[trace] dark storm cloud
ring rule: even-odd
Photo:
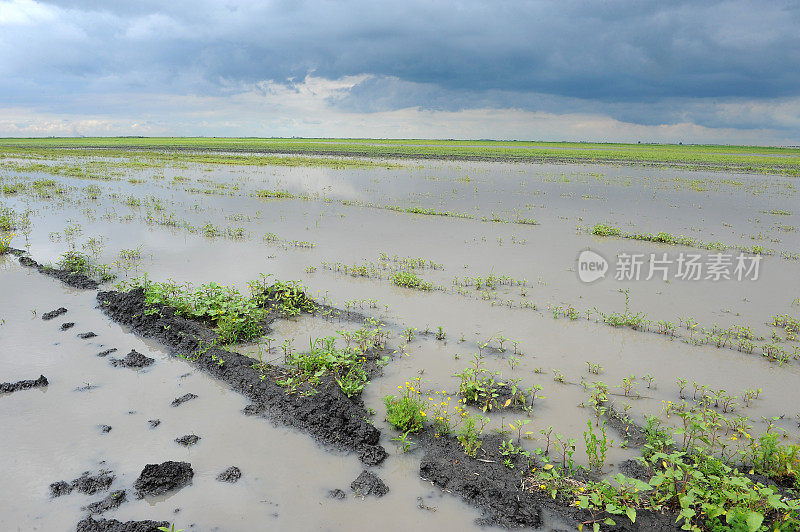
[[[645,124],[702,114],[695,103],[706,99],[757,100],[800,96],[800,9],[797,2],[701,1],[697,2],[499,1],[422,2],[334,1],[122,2],[63,0],[36,3],[30,0],[0,1],[0,95],[5,104],[58,106],[58,95],[126,92],[213,95],[231,94],[261,80],[303,79],[308,73],[330,79],[359,74],[373,75],[335,105],[362,112],[396,109],[411,106],[433,109],[463,109],[501,106],[558,112],[604,112]]]

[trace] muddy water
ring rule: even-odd
[[[144,183],[89,181],[54,177],[67,188],[65,195],[46,200],[25,194],[3,197],[2,203],[19,211],[32,208],[32,229],[13,242],[42,262],[53,261],[74,243],[79,249],[91,236],[104,238],[98,261],[117,262],[119,249],[141,248],[142,259],[115,268],[122,279],[146,272],[151,278],[200,283],[214,281],[246,289],[246,282],[264,273],[305,282],[319,300],[381,319],[391,329],[395,358],[363,393],[388,450],[395,451],[381,398],[419,376],[425,391],[457,392],[459,373],[483,350],[485,367],[524,385],[544,387],[531,416],[515,413],[493,414],[489,430],[504,428],[521,417],[531,419],[526,449],[545,445],[539,431],[547,428],[578,441],[576,461],[585,462],[582,441],[589,410],[578,406],[588,398],[582,383],[600,380],[610,385],[615,405],[636,421],[661,412],[665,401],[678,401],[678,377],[696,383],[736,394],[753,387],[765,390],[750,407],[737,410],[759,428],[761,416],[779,416],[778,425],[797,439],[798,362],[778,366],[761,357],[596,323],[597,312],[624,311],[627,288],[630,308],[655,320],[695,319],[703,326],[741,324],[770,337],[769,317],[782,312],[798,316],[798,261],[779,256],[800,251],[800,216],[794,180],[772,176],[733,175],[670,169],[597,165],[518,165],[494,163],[402,163],[402,168],[358,170],[315,168],[193,166],[126,173]],[[2,442],[14,457],[9,477],[22,479],[12,489],[27,499],[0,513],[12,524],[59,523],[55,529],[68,529],[91,499],[74,494],[47,503],[47,484],[71,479],[105,461],[119,476],[113,487],[129,487],[145,463],[173,459],[191,460],[196,472],[194,484],[162,501],[132,501],[109,515],[119,519],[153,517],[229,531],[274,518],[278,526],[306,529],[359,527],[390,519],[389,528],[470,527],[478,513],[418,479],[419,452],[393,454],[377,472],[393,490],[381,501],[326,500],[327,489],[346,488],[361,469],[355,458],[322,451],[307,437],[239,414],[245,400],[198,372],[182,377],[190,368],[106,321],[94,307],[93,293],[72,293],[54,282],[23,271],[8,257],[0,273],[3,381],[47,375],[52,386],[0,398],[0,419],[6,427],[22,414],[29,420]],[[575,256],[587,246],[611,260],[619,253],[677,253],[694,249],[589,235],[584,228],[604,221],[631,232],[667,232],[743,246],[760,244],[777,252],[764,258],[758,282],[648,281],[580,283],[575,272]],[[381,264],[380,254],[429,258],[444,268],[420,270],[420,276],[444,289],[427,293],[396,287],[385,278],[357,278],[325,268],[325,264]],[[305,317],[275,324],[274,347],[291,338],[295,347],[359,324]],[[158,364],[141,374],[112,367],[94,356],[100,344],[157,356]],[[487,292],[457,286],[453,280],[490,274],[507,275],[525,283]],[[31,315],[65,305],[77,327],[65,333]],[[395,205],[469,214],[473,219],[414,215],[380,208]],[[243,228],[244,238],[209,237],[179,227]],[[215,482],[215,475],[229,465],[241,466],[245,476],[234,486]],[[636,451],[623,448],[624,434],[608,434],[615,440],[606,470]],[[260,189],[287,190],[311,199],[258,199],[251,194]],[[587,319],[554,319],[548,307],[572,305]],[[514,219],[518,216],[539,220],[538,226],[484,222],[482,217]],[[193,431],[204,439],[187,451],[171,441]],[[172,410],[168,402],[189,390],[201,397]],[[11,173],[4,179],[28,182],[47,174]],[[103,189],[99,200],[88,200],[83,190],[89,183]],[[634,392],[625,397],[621,378],[636,375]],[[74,337],[85,328],[101,335],[87,342]],[[156,221],[169,214],[181,222],[176,229]],[[400,333],[408,326],[418,329],[408,346]],[[603,366],[600,376],[587,373],[587,361]],[[88,382],[101,387],[82,394],[72,390]],[[162,418],[160,427],[150,431],[146,419]],[[417,496],[438,512],[418,510]],[[109,434],[99,434],[98,423],[114,426]],[[140,199],[140,207],[123,204],[128,197]],[[444,341],[423,332],[446,331]],[[296,247],[293,241],[313,242],[313,248]],[[505,336],[502,353],[478,346],[498,347]],[[789,353],[797,343],[783,342]]]
[[[48,487],[51,482],[76,478],[84,471],[112,470],[116,477],[110,489],[128,489],[129,502],[105,516],[122,520],[150,518],[173,521],[185,528],[194,524],[201,530],[251,530],[269,526],[307,530],[368,528],[378,523],[390,530],[416,529],[469,528],[479,513],[418,479],[418,460],[413,454],[393,456],[379,473],[391,487],[391,492],[379,501],[349,496],[343,501],[326,498],[328,490],[338,488],[348,491],[350,482],[363,470],[357,459],[321,449],[307,436],[240,413],[248,401],[179,359],[171,358],[159,348],[108,322],[95,307],[94,292],[75,292],[5,260],[0,284],[4,298],[1,342],[3,377],[12,380],[45,373],[51,383],[47,388],[22,391],[0,397],[4,459],[0,465],[0,473],[4,479],[0,519],[3,530],[71,530],[84,512],[81,508],[107,494],[89,496],[76,492],[51,500]],[[195,473],[191,486],[165,496],[135,500],[131,488],[144,464],[169,460],[190,461]],[[110,347],[119,348],[116,357],[134,349],[156,359],[154,366],[142,371],[111,367],[108,360],[95,354]],[[214,477],[233,464],[244,472],[236,484],[219,483]],[[62,304],[70,312],[51,321],[43,321],[37,316]],[[198,434],[202,439],[187,450],[172,440],[186,434]],[[172,400],[190,391],[199,397],[177,407],[169,406]],[[77,332],[95,331],[98,336],[89,340],[77,339]],[[418,496],[437,511],[418,510]],[[67,320],[77,323],[73,329],[61,332],[60,325]],[[151,418],[162,421],[155,429],[149,426]],[[111,431],[103,434],[99,425],[111,425]],[[90,384],[89,391],[75,391]]]

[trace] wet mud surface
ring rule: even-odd
[[[368,414],[362,402],[356,398],[348,398],[333,381],[332,377],[322,378],[314,395],[290,394],[275,382],[282,376],[282,369],[271,365],[264,369],[265,379],[260,378],[260,373],[253,368],[253,360],[248,357],[216,347],[216,336],[205,325],[175,315],[174,310],[168,307],[156,307],[156,313],[145,313],[145,298],[141,288],[129,292],[101,291],[97,297],[101,309],[114,320],[130,327],[140,335],[157,339],[179,356],[189,359],[196,365],[250,399],[268,419],[308,431],[319,441],[339,449],[356,452],[363,464],[374,465],[381,463],[388,454],[379,443],[380,431],[367,421]],[[366,356],[374,362],[384,354],[375,352]],[[132,362],[139,359],[132,353],[125,357],[133,356]]]
[[[96,519],[90,516],[77,523],[76,532],[159,532],[159,527],[169,527],[170,523],[166,521],[154,521],[150,520],[121,522],[115,519]]]
[[[608,426],[615,430],[626,443],[631,447],[640,447],[647,443],[647,436],[643,428],[632,421],[625,414],[621,412],[613,405],[609,405],[605,415]]]

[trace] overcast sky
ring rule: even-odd
[[[754,2],[741,1],[478,1],[172,0],[116,2],[112,0],[0,0],[0,136],[97,135],[339,136],[750,143],[759,144],[800,144],[800,2],[774,0]]]

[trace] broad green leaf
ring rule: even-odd
[[[760,528],[762,523],[764,519],[763,515],[757,512],[751,511],[747,516],[746,522],[748,527],[749,532],[756,532]]]

